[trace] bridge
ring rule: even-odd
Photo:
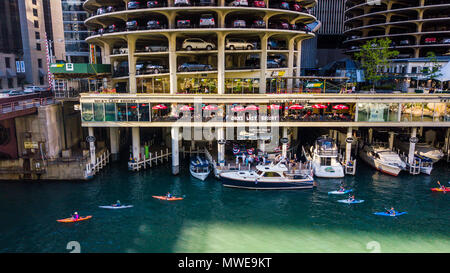
[[[53,104],[56,102],[51,91],[46,91],[48,92],[43,92],[31,94],[15,96],[0,99],[0,120],[4,120],[22,116],[36,113],[38,107],[46,105]]]

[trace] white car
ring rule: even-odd
[[[225,48],[228,49],[232,50],[237,49],[245,49],[250,50],[254,49],[254,45],[242,39],[232,38],[228,38],[230,39],[226,39],[226,41]]]
[[[37,86],[27,86],[29,87],[25,87],[23,91],[26,94],[32,93],[39,92],[44,90],[44,88]]]
[[[248,1],[246,0],[236,0],[231,3],[230,2],[230,6],[248,6]]]
[[[187,51],[194,49],[205,50],[203,49],[210,50],[214,49],[217,47],[212,43],[207,42],[202,39],[198,38],[188,38],[190,39],[185,39],[182,44],[182,49],[185,50],[189,50]]]

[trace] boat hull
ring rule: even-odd
[[[382,163],[377,160],[370,158],[363,153],[360,153],[360,157],[368,164],[372,167],[383,173],[394,176],[398,176],[398,175],[402,169],[398,167],[387,165]]]
[[[190,172],[193,177],[203,181],[209,176],[209,172],[207,173],[199,173],[193,172],[191,169]]]
[[[222,175],[219,176],[223,186],[228,187],[239,188],[244,189],[267,190],[291,190],[308,189],[312,189],[315,185],[314,181],[313,179],[301,181],[289,181],[291,182],[283,181],[271,181],[267,182],[263,181],[255,181],[240,179],[233,179],[225,177]]]
[[[345,175],[342,166],[314,166],[313,164],[313,171],[315,176],[321,178],[343,178]],[[330,168],[334,171],[327,171],[327,168]]]

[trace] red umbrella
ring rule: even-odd
[[[219,108],[217,106],[213,105],[209,105],[205,106],[201,109],[206,110],[216,110]]]
[[[316,104],[312,106],[312,108],[317,109],[323,109],[327,108],[327,106],[322,104]]]
[[[233,111],[240,112],[238,111],[243,111],[246,109],[244,107],[237,105],[239,106],[236,106],[230,109]]]
[[[185,105],[183,106],[178,110],[183,111],[187,111],[194,110],[194,107],[188,106],[189,105]]]
[[[341,104],[333,106],[333,109],[340,110],[344,110],[349,109],[349,107],[345,105]]]
[[[258,109],[260,108],[254,105],[250,105],[246,107],[245,110],[254,110],[252,111],[256,110],[260,110]]]
[[[289,106],[289,109],[298,110],[304,109],[304,106],[297,104],[293,104],[295,105]]]
[[[167,109],[168,107],[162,104],[158,104],[158,105],[152,107],[152,109],[156,110],[163,109]]]
[[[267,108],[273,110],[273,109],[278,110],[282,108],[282,106],[274,104],[267,106]]]

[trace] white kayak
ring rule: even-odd
[[[340,195],[348,193],[353,191],[353,189],[348,189],[350,190],[341,191],[337,190],[328,192],[328,194],[335,194]]]
[[[351,204],[360,203],[364,202],[364,200],[356,200],[350,201],[346,199],[344,200],[338,200],[338,202],[343,203]]]
[[[99,206],[99,208],[112,209],[119,209],[130,208],[134,206],[132,205],[124,205],[120,206]]]

